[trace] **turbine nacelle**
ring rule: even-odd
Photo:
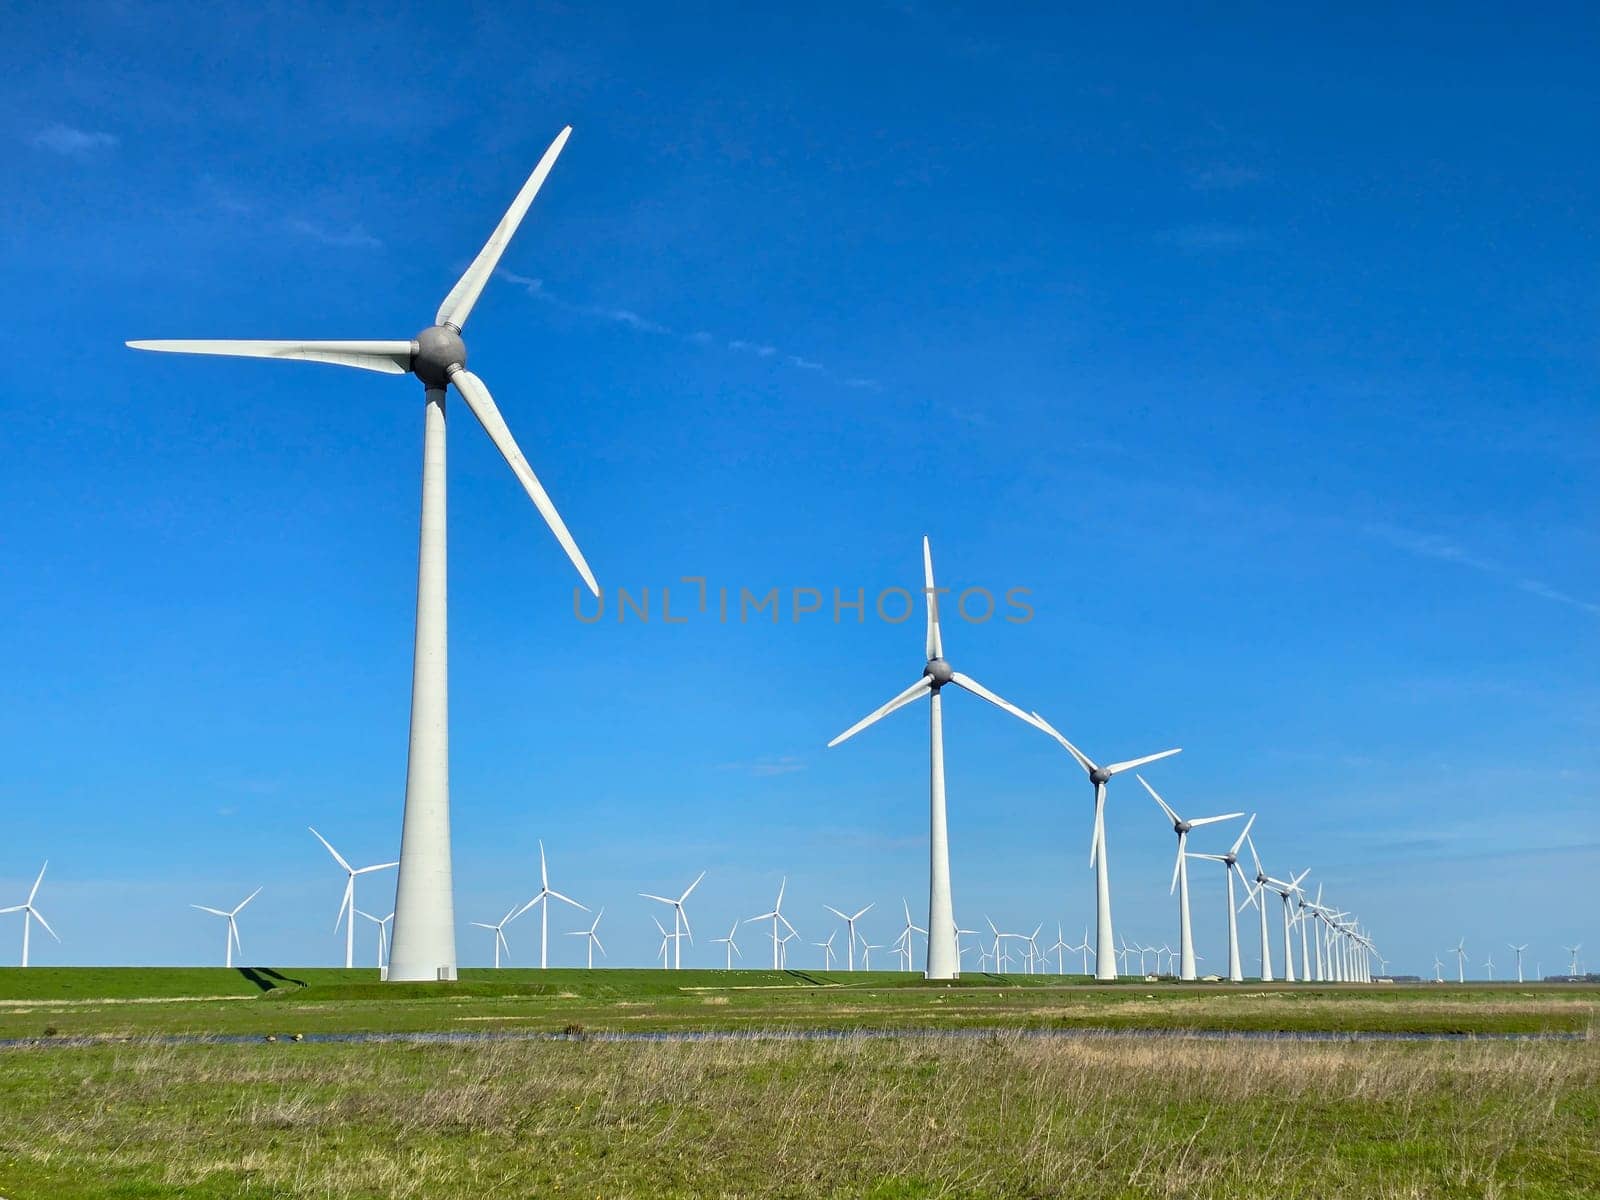
[[[950,683],[954,676],[954,670],[943,657],[936,657],[929,660],[924,670],[924,676],[931,680],[931,687],[936,690],[946,684]]]
[[[429,387],[442,389],[450,382],[452,369],[466,366],[466,348],[458,330],[453,325],[441,324],[425,328],[416,336],[410,371]]]

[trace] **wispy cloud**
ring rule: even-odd
[[[1161,240],[1188,252],[1221,252],[1237,249],[1261,240],[1257,231],[1238,226],[1215,224],[1198,224],[1178,227],[1162,231],[1159,236]]]
[[[1263,172],[1254,168],[1233,164],[1216,164],[1192,171],[1189,176],[1189,186],[1196,191],[1232,190],[1249,186],[1262,181],[1265,177]]]
[[[331,229],[306,219],[294,218],[287,221],[287,227],[293,232],[328,246],[343,249],[377,249],[382,247],[382,241],[369,233],[362,227],[358,225],[343,230]]]
[[[772,777],[795,773],[806,769],[806,763],[801,757],[792,755],[762,757],[748,762],[718,764],[717,770],[734,771],[762,778]]]
[[[65,157],[83,159],[115,147],[118,143],[117,137],[109,132],[84,130],[61,123],[52,123],[33,133],[27,140],[31,146]]]
[[[731,353],[769,360],[790,368],[815,374],[841,386],[858,389],[877,389],[881,386],[877,380],[866,377],[841,375],[821,362],[803,355],[787,352],[768,341],[744,337],[722,337],[704,329],[683,332],[628,308],[572,301],[553,292],[538,278],[526,276],[502,268],[495,271],[498,276],[520,287],[529,295],[562,311],[623,326],[641,333],[669,337],[700,347],[719,347]]]
[[[1441,537],[1385,524],[1375,524],[1365,527],[1368,534],[1414,556],[1455,564],[1505,581],[1524,592],[1596,615],[1600,615],[1600,605],[1574,596]]]

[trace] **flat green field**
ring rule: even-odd
[[[370,971],[61,969],[0,970],[0,1038],[26,1039],[0,1048],[0,1197],[29,1197],[561,1197],[1252,1197],[1592,1197],[1600,1193],[1600,989],[1543,985],[1352,987],[1090,985],[1080,979],[975,977],[945,988],[900,975],[619,971],[469,971],[457,985],[380,986]],[[889,1036],[793,1040],[483,1040],[454,1043],[293,1041],[293,1033],[536,1031],[899,1030]],[[1566,1040],[1319,1042],[1136,1035],[1137,1029],[1566,1033]],[[1027,1037],[1054,1028],[1120,1029],[1124,1036]],[[228,1044],[171,1043],[172,1035],[238,1035]],[[84,1045],[68,1035],[128,1039]]]
[[[592,1032],[788,1029],[1179,1029],[1229,1031],[1357,1031],[1399,1033],[1591,1033],[1600,1019],[1600,987],[1554,985],[1339,985],[1094,984],[1082,977],[968,975],[956,986],[930,985],[906,973],[610,970],[465,970],[458,984],[382,984],[372,970],[240,968],[0,968],[0,1039],[52,1036],[230,1035],[357,1032],[561,1031],[573,1026]]]

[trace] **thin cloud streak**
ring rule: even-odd
[[[118,145],[118,137],[107,132],[83,130],[57,122],[46,126],[27,138],[30,145],[64,157],[81,159],[89,157],[102,150],[108,150]]]
[[[380,249],[383,245],[381,240],[366,232],[364,228],[358,225],[342,231],[332,230],[308,220],[296,218],[288,221],[287,226],[291,231],[330,247],[345,249]]]
[[[529,295],[562,311],[624,326],[637,332],[674,338],[693,345],[704,347],[720,346],[728,352],[777,362],[794,369],[813,373],[847,388],[877,390],[881,385],[874,379],[858,376],[841,376],[822,363],[797,354],[787,353],[771,343],[745,338],[722,339],[704,328],[685,333],[627,308],[573,302],[552,292],[541,279],[523,275],[501,268],[496,271],[496,275],[521,288]]]
[[[1600,615],[1600,605],[1568,594],[1542,581],[1524,576],[1519,572],[1470,551],[1438,536],[1413,531],[1386,524],[1374,524],[1366,527],[1366,532],[1396,548],[1418,557],[1455,564],[1508,582],[1521,591],[1596,615]]]

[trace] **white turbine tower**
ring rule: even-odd
[[[652,919],[661,935],[662,940],[658,952],[664,970],[668,968],[668,944],[678,939],[681,935],[675,932],[668,932],[653,915]]]
[[[1031,715],[1036,726],[1053,737],[1085,771],[1094,789],[1094,822],[1089,865],[1096,870],[1096,979],[1112,980],[1117,977],[1115,941],[1112,928],[1108,859],[1105,842],[1104,815],[1107,782],[1117,774],[1180,753],[1180,747],[1102,767],[1098,766],[1036,712]]]
[[[925,977],[931,980],[950,980],[959,975],[951,884],[946,807],[941,689],[951,683],[1032,724],[1027,715],[963,673],[954,670],[944,658],[929,540],[923,537],[926,620],[925,652],[927,660],[921,677],[907,689],[827,743],[831,749],[900,708],[926,696],[930,703],[930,809],[929,940]]]
[[[346,884],[334,929],[337,933],[342,921],[346,925],[346,969],[353,969],[353,914],[355,906],[355,882],[357,876],[395,867],[400,864],[394,862],[382,863],[355,869],[314,827],[308,827],[318,841],[322,843],[336,862],[347,874]]]
[[[1282,901],[1282,927],[1283,931],[1284,981],[1290,983],[1296,982],[1291,934],[1293,919],[1293,898],[1300,889],[1300,883],[1310,871],[1306,869],[1289,881],[1269,879],[1264,886],[1276,892]],[[1302,959],[1302,977],[1304,974],[1304,963]]]
[[[514,439],[484,382],[466,368],[467,350],[460,334],[480,295],[571,132],[567,126],[551,144],[482,249],[439,306],[433,323],[410,340],[323,341],[177,340],[128,342],[135,349],[194,354],[313,361],[397,375],[413,374],[426,388],[418,594],[408,764],[392,959],[389,980],[454,979],[456,970],[448,789],[445,411],[447,389],[452,383],[506,461],[594,595],[600,591],[583,556]]]
[[[857,921],[875,905],[870,903],[865,907],[852,915],[848,915],[831,906],[824,905],[825,909],[847,923],[847,970],[854,971],[854,952],[857,935],[855,927]]]
[[[1464,983],[1464,962],[1467,955],[1464,946],[1464,938],[1458,940],[1458,945],[1454,952],[1458,960],[1458,983]]]
[[[594,921],[588,929],[569,932],[568,936],[575,936],[587,938],[587,969],[593,970],[593,955],[595,948],[599,948],[603,957],[607,955],[597,933],[597,928],[605,911],[603,907],[596,915]]]
[[[1064,966],[1064,952],[1069,951],[1074,948],[1065,942],[1061,926],[1058,921],[1058,935],[1056,941],[1044,953],[1057,953],[1058,975],[1065,975]]]
[[[1528,944],[1519,945],[1507,943],[1508,948],[1512,949],[1515,955],[1516,959],[1517,982],[1520,984],[1524,982],[1523,973],[1522,958],[1523,954],[1528,947]]]
[[[726,945],[726,952],[727,958],[726,969],[731,971],[733,967],[733,959],[736,954],[742,959],[742,954],[737,945],[735,939],[737,929],[739,922],[736,920],[730,929],[730,933],[726,937],[711,939],[715,943],[721,943]]]
[[[242,951],[237,926],[237,916],[263,889],[259,887],[231,910],[222,910],[208,906],[191,904],[192,907],[207,913],[225,918],[226,922],[225,947],[225,967],[229,968],[233,967],[233,953],[236,946]]]
[[[746,919],[745,924],[765,920],[772,920],[773,970],[781,969],[782,945],[779,930],[780,923],[789,929],[791,936],[798,933],[781,911],[781,905],[786,887],[786,877],[782,878],[773,910]]]
[[[494,937],[494,967],[498,970],[501,966],[502,948],[507,959],[510,958],[509,945],[504,933],[505,926],[515,920],[526,909],[513,905],[499,923],[469,922],[473,926],[493,931]]]
[[[541,875],[541,890],[515,914],[520,915],[537,905],[541,905],[541,930],[540,969],[547,969],[548,928],[549,903],[551,899],[559,900],[585,912],[591,911],[584,905],[550,888],[544,847],[541,839],[539,843]]]
[[[1228,980],[1238,983],[1243,981],[1237,921],[1234,880],[1235,874],[1245,884],[1248,893],[1249,882],[1237,864],[1239,851],[1245,843],[1256,816],[1252,814],[1235,842],[1225,854],[1219,855],[1200,853],[1190,853],[1191,857],[1223,863],[1227,885],[1228,935]]]
[[[1169,820],[1177,836],[1177,851],[1170,892],[1177,890],[1179,897],[1180,935],[1180,968],[1178,973],[1181,980],[1192,981],[1196,978],[1195,960],[1192,933],[1186,858],[1187,836],[1192,829],[1240,817],[1244,814],[1240,812],[1188,820],[1180,817],[1142,777],[1136,773],[1136,778],[1157,803]]]
[[[692,931],[683,904],[706,875],[704,869],[677,899],[652,894],[640,893],[642,897],[669,905],[674,911],[674,928],[673,967],[678,970],[681,966],[681,939],[686,933],[693,945]]]

